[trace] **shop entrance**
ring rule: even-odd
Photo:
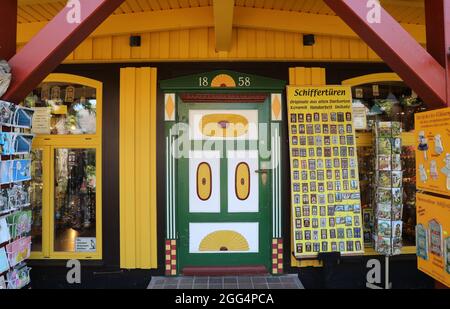
[[[222,73],[211,77],[207,76],[196,80],[203,81],[209,85],[219,84],[208,91],[182,91],[172,94],[166,94],[166,119],[168,109],[173,112],[174,122],[166,132],[168,136],[169,168],[169,178],[176,178],[168,186],[169,210],[167,223],[172,226],[167,235],[176,237],[166,243],[166,251],[170,250],[172,260],[166,262],[172,275],[176,262],[176,273],[189,274],[205,274],[253,272],[268,273],[273,269],[273,247],[275,236],[281,239],[281,220],[279,152],[280,126],[273,126],[273,94],[270,92],[238,90],[236,80],[246,82],[251,85],[252,80],[251,76],[237,77]],[[277,116],[281,117],[281,94],[276,94],[277,108]],[[170,193],[172,187],[175,193]]]
[[[178,163],[178,187],[179,204],[178,223],[180,235],[180,266],[227,266],[266,265],[269,259],[270,231],[266,228],[268,224],[268,198],[272,189],[267,181],[269,170],[262,168],[259,135],[264,133],[259,130],[259,123],[268,123],[268,101],[260,103],[185,103],[181,101],[179,107],[179,119],[187,121],[190,129],[189,138],[189,158],[179,158]]]

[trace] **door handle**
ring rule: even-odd
[[[268,169],[258,169],[260,170],[255,170],[255,173],[262,174],[267,174],[269,172]]]

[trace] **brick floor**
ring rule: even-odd
[[[265,276],[238,276],[216,277],[187,277],[183,276],[177,277],[153,277],[147,289],[305,289],[295,273],[290,275],[276,276],[267,275]]]

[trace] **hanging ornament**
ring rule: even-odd
[[[51,88],[51,100],[56,101],[60,101],[61,99],[61,88],[59,86],[55,86]]]
[[[68,86],[65,90],[65,102],[68,103],[73,103],[75,99],[75,87],[71,86]]]
[[[0,62],[0,97],[4,95],[9,87],[11,80],[12,77],[11,73],[11,69],[7,61],[3,60],[1,61]]]
[[[46,84],[44,83],[41,88],[41,101],[45,102],[46,101],[48,100],[50,96],[49,93],[49,88],[48,84]]]

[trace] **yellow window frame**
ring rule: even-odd
[[[373,83],[388,82],[404,82],[396,73],[373,73],[349,79],[342,81],[342,85],[347,85],[353,87],[361,85]],[[372,133],[361,132],[357,133],[357,146],[372,146]],[[407,132],[403,132],[402,135],[403,146],[411,146],[415,145],[414,133]],[[416,254],[416,246],[406,246],[401,249],[401,254]],[[381,255],[372,248],[367,247],[364,250],[364,256]]]
[[[103,87],[102,82],[76,75],[55,73],[48,76],[43,82],[55,82],[75,84],[91,87],[96,89],[96,133],[87,135],[37,135],[33,142],[33,149],[39,150],[43,150],[42,163],[43,172],[42,209],[42,252],[32,252],[30,258],[33,259],[69,259],[92,260],[101,260],[103,252],[102,243],[102,146],[102,119]],[[54,172],[54,151],[59,148],[78,149],[94,149],[96,152],[96,238],[97,248],[96,252],[60,252],[54,250],[54,187],[55,183]]]

